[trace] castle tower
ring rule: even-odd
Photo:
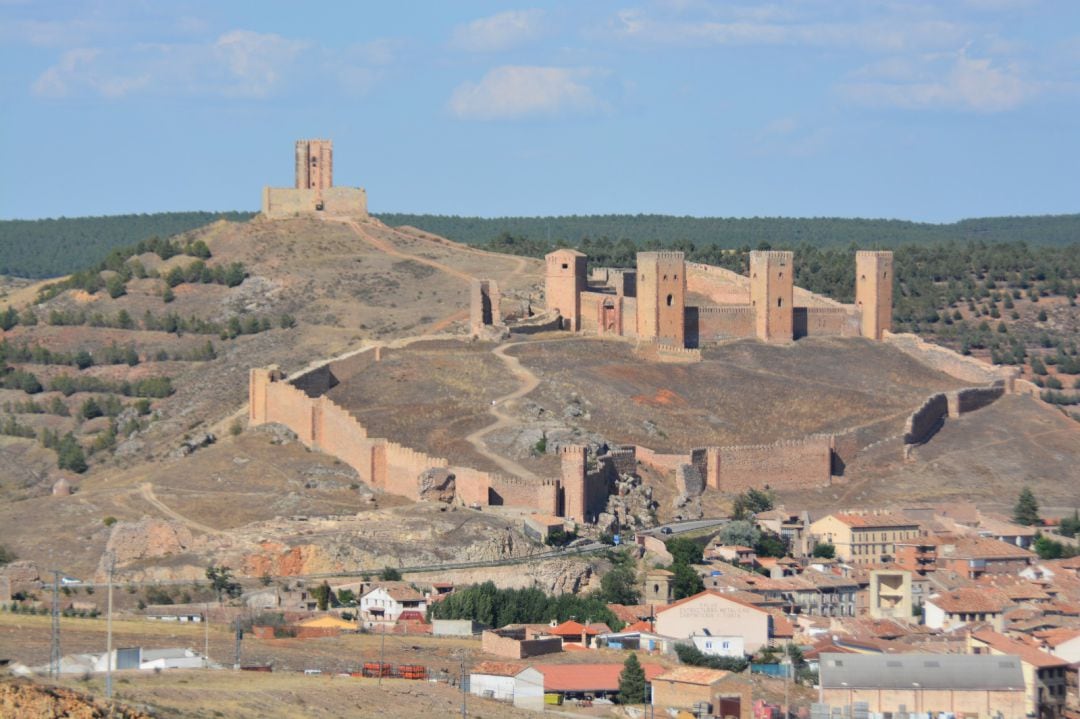
[[[546,307],[548,311],[557,310],[564,319],[564,329],[575,331],[580,330],[580,293],[586,289],[586,277],[587,255],[572,249],[559,249],[546,256],[546,266],[545,287]]]
[[[569,445],[560,448],[561,462],[561,480],[563,495],[563,516],[572,518],[579,523],[585,523],[587,519],[587,501],[585,488],[586,472],[586,447],[579,445]]]
[[[333,186],[332,141],[320,139],[314,140],[300,140],[296,142],[296,189],[306,189],[324,190]]]
[[[856,306],[861,310],[861,332],[862,336],[881,341],[884,332],[892,330],[893,286],[893,253],[889,251],[856,251]]]
[[[750,251],[750,275],[751,303],[754,307],[756,336],[765,342],[789,342],[793,340],[793,253],[785,251]]]
[[[639,339],[654,339],[664,344],[685,347],[685,297],[686,289],[685,260],[683,252],[643,252],[637,254],[637,335]]]
[[[471,283],[470,298],[470,334],[475,335],[481,335],[485,326],[496,326],[502,324],[500,304],[501,300],[501,294],[496,281],[487,279],[473,279]]]

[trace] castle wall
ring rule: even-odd
[[[727,493],[740,492],[750,488],[760,488],[766,485],[774,489],[794,489],[827,486],[832,480],[832,436],[822,435],[798,440],[762,445],[707,448],[705,457],[692,453],[690,462],[700,467],[704,459],[706,485]],[[713,450],[713,456],[709,457],[709,450]]]
[[[1019,373],[1018,369],[988,365],[971,357],[967,357],[948,349],[925,341],[913,334],[895,334],[886,331],[881,339],[918,360],[924,364],[964,381],[976,384],[991,384],[998,381],[1005,381],[1006,391],[1011,391],[1012,384]]]
[[[949,413],[948,401],[945,393],[937,393],[928,397],[921,406],[910,415],[905,426],[904,437],[904,443],[910,445],[923,443],[928,440],[940,429]]]
[[[490,475],[489,492],[486,503],[495,506],[511,506],[532,508],[541,513],[557,517],[558,507],[559,483],[555,480],[533,481],[499,475]]]
[[[586,447],[577,445],[568,445],[560,448],[561,465],[561,483],[563,495],[563,516],[572,518],[579,522],[585,522],[588,514],[586,483]]]
[[[262,206],[262,214],[269,218],[284,218],[304,214],[319,213],[330,216],[355,217],[364,218],[368,217],[366,192],[363,188],[333,187],[322,189],[306,189],[265,187],[263,191]],[[322,210],[318,209],[321,202]]]
[[[749,278],[724,268],[697,263],[686,263],[686,280],[688,292],[704,296],[719,305],[750,305],[750,283]]]
[[[999,384],[993,387],[971,388],[960,389],[956,392],[958,413],[962,414],[980,409],[994,402],[1004,394],[1004,384]]]
[[[474,335],[480,334],[486,326],[502,325],[501,302],[501,294],[496,280],[480,279],[473,279],[470,284],[470,332]]]
[[[716,306],[709,306],[690,308],[691,312],[696,310],[698,343],[703,343],[730,338],[755,336],[755,316],[753,308],[747,304],[742,305]]]
[[[854,307],[839,305],[834,307],[818,305],[809,307],[803,306],[795,307],[793,313],[793,334],[796,339],[807,336],[830,336],[851,337],[860,336],[859,316]]]

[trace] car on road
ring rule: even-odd
[[[65,576],[60,578],[60,583],[64,585],[70,585],[81,584],[81,580],[74,578]]]
[[[660,530],[662,534],[669,535],[673,532],[672,528],[668,526],[664,526]]]

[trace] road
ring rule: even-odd
[[[638,533],[641,534],[663,537],[667,537],[713,527],[719,527],[729,522],[729,518],[707,518],[699,520],[690,520],[670,523],[653,528],[639,531]],[[662,530],[665,528],[671,528],[671,533],[665,533]]]

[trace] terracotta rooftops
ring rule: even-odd
[[[534,665],[535,669],[544,676],[544,691],[575,692],[604,691],[617,691],[619,686],[619,676],[624,668],[624,663],[613,663],[595,664],[591,663]],[[665,673],[666,668],[661,665],[653,663],[641,663],[648,682]]]
[[[960,588],[930,597],[927,601],[942,610],[949,613],[1000,613],[1012,603],[1001,591],[983,588]]]
[[[702,598],[707,595],[711,595],[762,612],[767,612],[761,607],[746,601],[732,597],[730,592],[722,592],[714,590],[707,590],[677,601],[669,605],[657,608],[656,615],[672,610],[685,604]]]
[[[987,630],[972,632],[972,638],[990,647],[996,651],[1006,654],[1019,656],[1021,660],[1038,668],[1046,668],[1068,666],[1069,661],[1051,655],[1025,643],[1012,639],[995,631]]]
[[[913,527],[917,527],[919,523],[915,520],[889,513],[864,513],[841,512],[831,515],[836,519],[850,527],[855,528]]]

